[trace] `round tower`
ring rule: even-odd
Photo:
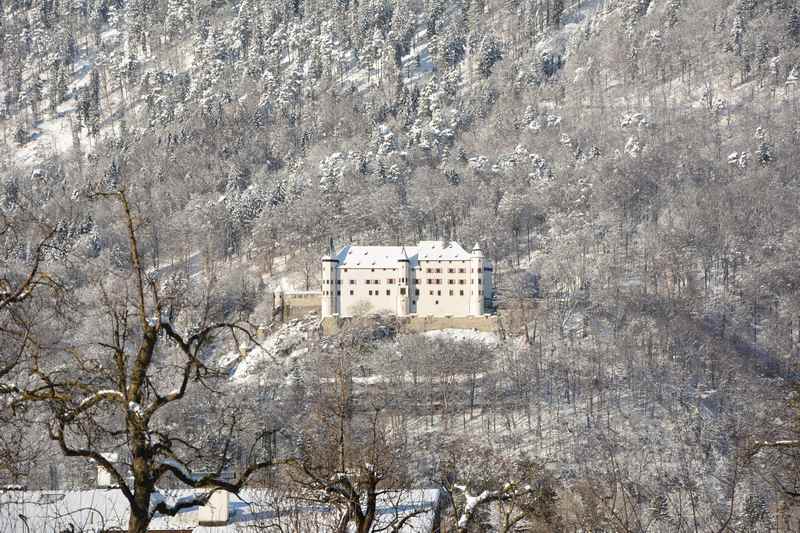
[[[407,316],[410,312],[409,299],[409,288],[411,273],[410,266],[410,262],[408,258],[404,247],[403,246],[397,266],[398,284],[397,311],[396,312],[398,316]]]
[[[338,302],[337,291],[339,288],[337,284],[338,259],[332,255],[327,255],[322,257],[322,285],[321,308],[321,316],[325,317],[334,315],[338,313]]]
[[[470,286],[470,315],[476,316],[480,316],[484,314],[483,277],[483,269],[484,257],[479,245],[476,241],[471,253],[470,266]]]

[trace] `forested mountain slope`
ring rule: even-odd
[[[37,322],[40,350],[96,346],[119,296],[132,294],[130,226],[111,196],[125,190],[141,252],[141,268],[170,302],[169,324],[194,332],[210,319],[267,323],[272,319],[263,302],[269,286],[317,287],[320,257],[330,243],[390,244],[437,238],[479,243],[496,268],[498,296],[509,338],[495,345],[411,337],[370,341],[371,356],[345,367],[362,378],[350,392],[366,405],[373,401],[371,383],[386,402],[386,423],[414,441],[394,482],[428,485],[446,468],[490,488],[467,458],[486,458],[501,477],[529,476],[531,456],[557,479],[560,510],[535,515],[552,530],[553,512],[572,525],[622,531],[769,530],[776,525],[777,508],[800,492],[792,446],[765,446],[797,438],[795,383],[800,330],[800,5],[794,0],[371,0],[365,1],[3,0],[0,23],[0,212],[3,218],[0,297],[39,260],[58,289],[57,307],[38,295],[20,317],[0,305],[4,324]],[[315,342],[312,334],[301,350],[264,356],[265,363],[289,356],[256,387],[225,386],[276,418],[285,415],[293,443],[322,430],[311,428],[330,392],[318,384],[340,383],[330,360],[342,345]],[[28,457],[15,458],[4,472],[11,480],[30,473],[39,485],[45,477]],[[9,358],[28,349],[16,336]]]

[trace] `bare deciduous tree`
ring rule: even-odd
[[[245,465],[234,480],[222,479],[222,470],[230,468],[234,429],[238,423],[235,416],[222,417],[221,426],[209,428],[215,437],[215,466],[202,465],[202,474],[192,471],[202,446],[184,436],[191,429],[165,423],[164,415],[189,398],[194,388],[205,394],[217,394],[212,384],[221,374],[212,357],[217,335],[227,334],[236,341],[238,334],[251,339],[248,328],[235,323],[212,321],[210,306],[207,301],[190,333],[181,333],[170,319],[165,307],[167,303],[155,272],[147,272],[141,263],[138,230],[140,223],[125,192],[97,194],[98,199],[112,200],[120,207],[129,247],[129,263],[120,283],[110,287],[101,283],[99,300],[104,306],[99,321],[82,330],[77,323],[89,316],[75,316],[70,335],[87,335],[88,341],[82,346],[71,341],[46,343],[38,340],[25,346],[23,360],[30,377],[5,386],[17,413],[42,408],[50,437],[65,456],[91,460],[107,470],[130,504],[129,533],[144,533],[156,513],[172,515],[183,509],[205,503],[214,490],[239,491],[256,471],[272,466],[272,460]],[[158,482],[170,475],[188,487],[210,489],[171,504],[154,500]],[[125,461],[112,462],[106,452],[118,452],[127,459],[131,480],[126,479]],[[18,299],[27,292],[22,284],[5,299]],[[35,270],[25,283],[31,288],[37,283]]]
[[[379,398],[360,399],[355,390],[354,378],[363,363],[364,351],[368,348],[363,331],[356,329],[341,333],[338,344],[332,353],[319,353],[319,387],[312,395],[312,410],[306,426],[299,457],[290,461],[293,467],[291,475],[296,483],[310,492],[310,497],[339,509],[339,519],[334,529],[337,533],[345,533],[354,530],[360,533],[370,533],[376,524],[379,500],[390,495],[402,494],[410,485],[407,466],[406,439],[383,422],[386,405],[381,404]],[[409,519],[426,510],[419,509],[397,514],[389,523],[382,526],[386,530],[399,530]]]

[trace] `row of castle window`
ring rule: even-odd
[[[448,285],[455,285],[457,280],[457,285],[465,285],[467,280],[461,279],[458,280],[450,279],[448,281]],[[431,284],[442,285],[442,279],[436,278],[427,278],[427,284]],[[369,279],[365,280],[365,285],[380,285],[382,280],[370,280]],[[387,284],[392,285],[396,282],[394,278],[390,278],[386,280]],[[424,280],[417,279],[412,280],[412,284],[421,284]],[[333,280],[323,280],[323,284],[328,285],[333,284]],[[357,285],[357,280],[352,279],[348,281],[350,285]],[[404,278],[400,278],[400,283],[405,283],[406,279]],[[335,280],[337,285],[341,285],[341,280]],[[478,277],[478,284],[482,284],[482,279]]]
[[[379,290],[375,290],[373,295],[373,290],[369,290],[368,293],[369,296],[380,296]],[[403,295],[407,294],[405,288],[400,288],[400,294]],[[420,290],[415,288],[415,295],[418,296],[420,295]],[[454,296],[454,290],[450,289],[449,292],[449,296]],[[459,290],[459,295],[464,296],[464,289]],[[386,289],[386,296],[391,296],[391,291]],[[441,290],[436,290],[436,296],[441,296]],[[341,291],[337,290],[335,295],[339,296],[341,295]],[[428,295],[433,296],[434,295],[434,291],[430,290]],[[352,297],[354,294],[354,290],[350,290],[349,293]],[[331,293],[328,291],[323,291],[324,295],[328,295]],[[478,290],[478,294],[481,295],[483,290]]]
[[[369,290],[368,293],[369,296],[379,296],[380,294],[379,290]],[[405,288],[400,288],[400,295],[406,295],[406,291]],[[420,295],[420,290],[415,288],[415,295],[418,296]],[[450,289],[449,292],[449,296],[454,296],[454,290]],[[459,295],[464,296],[464,289],[459,290]],[[391,296],[391,291],[386,289],[386,296]],[[441,289],[436,291],[436,296],[441,296]],[[433,296],[434,295],[434,291],[430,290],[428,295]],[[349,292],[352,297],[354,294],[354,290],[350,290]],[[482,295],[482,290],[479,290],[477,294]],[[337,295],[340,295],[340,291],[337,291]]]
[[[448,268],[447,271],[449,273],[466,273],[466,268]],[[425,271],[427,273],[441,273],[443,269],[439,268],[426,268]],[[476,272],[480,273],[483,271],[483,267],[478,267]],[[377,269],[377,270],[390,271],[395,269]],[[348,272],[348,268],[343,268],[343,270],[346,274]],[[377,271],[373,268],[374,269],[370,269],[371,273]],[[475,271],[470,267],[470,274]],[[418,267],[420,271],[423,269]]]
[[[463,268],[448,268],[446,272],[451,274],[455,273],[465,273],[467,269]],[[441,273],[443,269],[439,268],[426,268],[425,271],[427,273]],[[479,266],[476,272],[480,273],[484,270]],[[473,272],[473,269],[470,269],[470,272]]]

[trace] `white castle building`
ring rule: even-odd
[[[416,247],[393,246],[345,246],[336,254],[331,244],[331,253],[322,258],[322,296],[321,313],[323,317],[336,315],[346,317],[362,314],[385,313],[401,316],[411,315],[430,316],[479,316],[484,314],[485,303],[492,298],[492,267],[486,261],[477,242],[471,252],[466,252],[457,242],[421,241]]]

